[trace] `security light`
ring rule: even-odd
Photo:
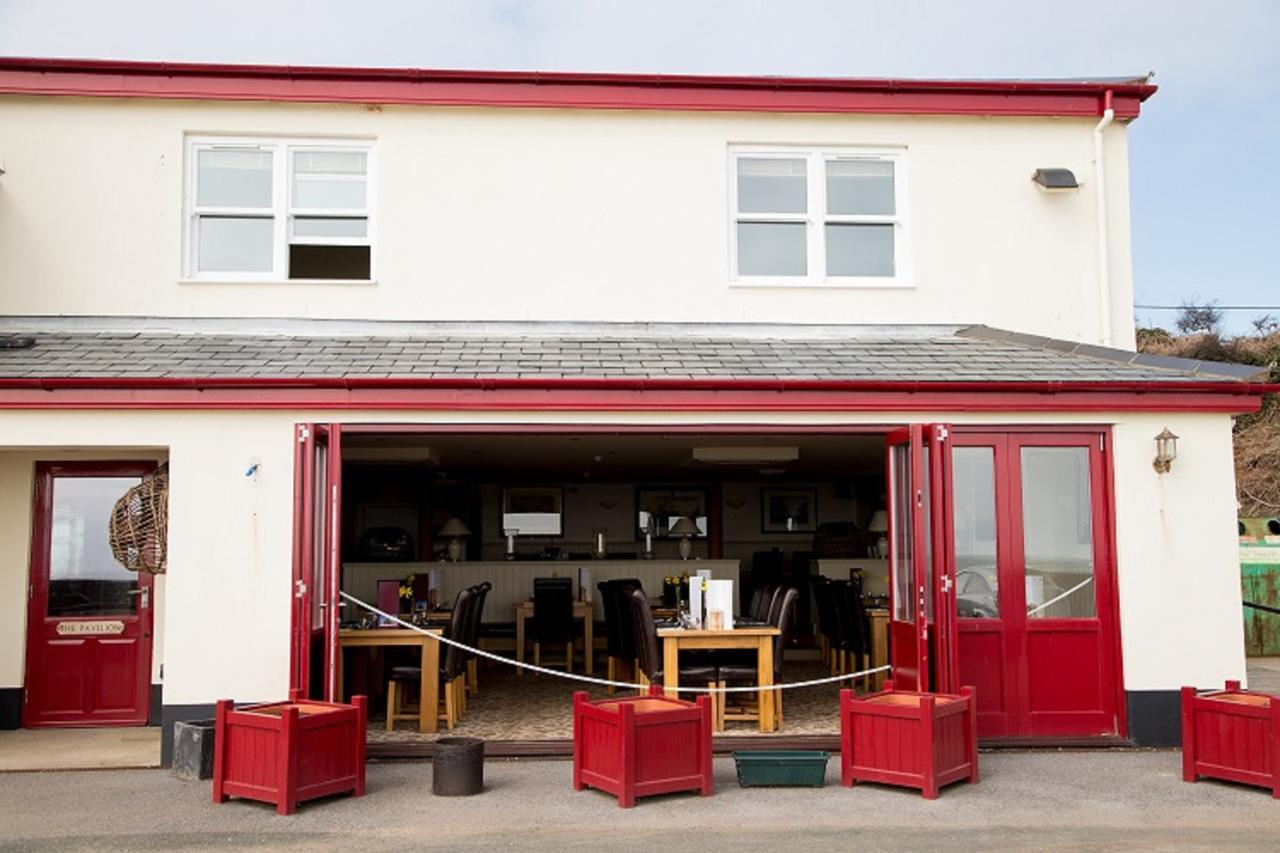
[[[1044,191],[1057,192],[1073,191],[1079,188],[1080,184],[1074,173],[1070,169],[1058,167],[1036,169],[1032,177],[1033,181]]]

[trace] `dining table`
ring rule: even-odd
[[[583,622],[583,656],[585,671],[589,675],[594,671],[594,607],[591,601],[573,601],[573,617]],[[526,621],[534,616],[534,602],[526,599],[515,606],[516,652],[516,660],[521,662],[525,661],[525,645]],[[524,675],[524,669],[517,666],[516,673],[519,678]]]
[[[663,644],[663,687],[674,696],[679,685],[679,659],[681,650],[719,650],[732,649],[755,650],[757,662],[758,707],[758,725],[760,733],[771,733],[777,729],[777,706],[772,688],[774,671],[774,640],[780,633],[779,627],[763,626],[753,626],[722,629],[692,628],[659,628],[657,632]]]
[[[373,628],[340,628],[338,640],[339,650],[336,663],[336,680],[338,687],[338,702],[344,701],[345,687],[343,679],[343,655],[347,648],[370,648],[416,646],[420,648],[421,676],[419,698],[419,733],[436,733],[438,728],[440,644],[435,638],[444,634],[443,628],[429,627],[426,632],[396,627],[377,627]]]

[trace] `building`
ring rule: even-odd
[[[647,512],[660,561],[677,558],[667,512],[697,519],[696,555],[743,571],[766,551],[791,573],[825,521],[868,527],[887,509],[892,568],[859,554],[869,592],[892,594],[891,657],[900,683],[977,684],[988,738],[1177,742],[1177,688],[1244,678],[1231,445],[1232,414],[1257,410],[1264,388],[1253,369],[1134,354],[1126,131],[1155,89],[1144,80],[1030,81],[819,80],[258,67],[0,59],[0,542],[0,721],[7,726],[164,723],[207,715],[216,698],[277,698],[293,685],[319,695],[335,690],[339,586],[372,595],[379,577],[358,568],[390,528],[410,562],[435,564],[446,519],[464,521],[468,565],[515,573],[502,609],[527,595],[528,564],[504,562],[504,514],[534,515],[515,550],[577,554],[606,529],[611,550],[640,557]],[[98,534],[114,499],[158,462],[169,469],[168,574],[135,578],[112,563]],[[1168,472],[1153,471],[1157,435],[1167,428],[1181,438]]]

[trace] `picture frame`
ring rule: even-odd
[[[816,499],[816,489],[761,489],[761,532],[771,534],[813,534],[817,529]]]
[[[643,541],[646,530],[646,521],[653,525],[650,531],[655,539],[671,539],[670,528],[680,516],[689,516],[698,525],[700,532],[696,538],[701,539],[707,537],[708,501],[708,490],[703,488],[674,486],[670,487],[643,486],[635,489],[636,541]]]
[[[499,527],[500,531],[517,530],[520,537],[561,537],[564,530],[564,492],[562,487],[521,487],[503,487],[500,510]]]

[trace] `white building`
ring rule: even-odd
[[[797,573],[820,522],[867,525],[877,509],[890,509],[894,577],[857,553],[870,592],[895,590],[890,629],[895,680],[947,689],[976,684],[987,738],[1178,740],[1177,688],[1244,678],[1230,418],[1260,406],[1254,369],[1134,355],[1126,129],[1155,88],[1140,80],[974,82],[681,77],[245,67],[0,59],[0,726],[158,724],[207,715],[214,701],[333,692],[337,588],[373,590],[358,568],[371,529],[397,527],[412,534],[412,563],[433,563],[446,517],[467,522],[471,562],[502,559],[502,494],[523,484],[559,490],[558,531],[537,544],[573,552],[606,526],[613,549],[641,551],[635,518],[655,491],[692,492],[707,531],[696,553],[747,568],[757,552],[777,548]],[[100,531],[113,500],[158,461],[170,466],[168,574],[135,577],[113,564]],[[1171,471],[1154,472],[1155,436],[1167,427],[1181,438]],[[528,593],[517,583],[485,621]]]

